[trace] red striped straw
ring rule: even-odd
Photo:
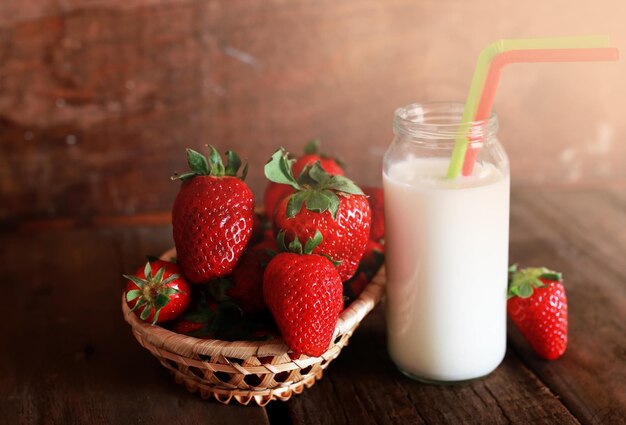
[[[603,61],[616,61],[619,57],[619,52],[617,48],[567,48],[565,49],[542,49],[512,50],[503,52],[495,56],[491,62],[474,120],[479,121],[485,120],[490,116],[497,88],[503,68],[509,64],[516,63],[547,62],[580,62]],[[471,143],[467,147],[462,170],[462,175],[466,176],[471,175],[479,152],[480,147],[473,147]]]

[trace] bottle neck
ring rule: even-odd
[[[431,102],[427,103],[414,103],[397,109],[394,114],[393,129],[396,136],[426,146],[432,145],[441,148],[451,148],[459,137],[467,137],[470,144],[488,144],[494,142],[498,127],[498,119],[494,112],[488,119],[479,121],[461,122],[464,107],[463,103],[445,102]]]

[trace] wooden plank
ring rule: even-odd
[[[176,384],[164,368],[136,342],[121,314],[119,299],[124,284],[120,274],[131,272],[142,264],[144,253],[160,253],[171,245],[170,227],[138,227],[134,228],[92,229],[5,234],[0,237],[0,264],[3,319],[0,323],[2,342],[0,352],[0,423],[14,424],[49,423],[78,424],[90,423],[125,424],[135,423],[210,424],[268,424],[265,410],[257,407],[225,406],[213,401],[202,400],[199,395],[189,394],[185,388]]]
[[[563,272],[569,305],[569,347],[561,359],[551,362],[542,361],[535,356],[516,332],[511,332],[514,348],[524,361],[582,423],[597,424],[609,423],[614,424],[626,423],[626,324],[624,320],[626,305],[626,201],[623,191],[584,190],[583,191],[525,191],[514,194],[511,213],[511,260],[529,265],[544,265]]]
[[[387,355],[384,319],[382,309],[377,307],[365,320],[342,353],[330,366],[323,379],[308,391],[287,403],[294,424],[332,424],[336,423],[373,424],[469,423],[484,424],[524,423],[543,424],[576,424],[576,420],[549,390],[522,364],[514,353],[509,352],[501,366],[487,378],[462,385],[442,386],[421,384],[406,377],[397,370]]]

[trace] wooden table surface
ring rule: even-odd
[[[506,358],[499,368],[485,379],[462,385],[450,386],[425,385],[407,379],[396,370],[386,353],[384,316],[379,308],[368,316],[346,347],[315,386],[287,402],[273,402],[266,408],[222,404],[206,401],[177,385],[158,361],[137,344],[122,316],[118,300],[124,283],[121,274],[133,271],[148,253],[160,253],[172,244],[169,225],[155,217],[75,223],[68,221],[29,223],[2,231],[0,258],[3,318],[0,322],[0,423],[109,424],[319,424],[509,423],[530,424],[626,424],[626,188],[622,187],[521,190],[513,191],[511,210],[511,260],[526,265],[545,265],[563,272],[569,300],[570,344],[564,357],[554,362],[541,361],[530,351],[516,332],[511,330]]]

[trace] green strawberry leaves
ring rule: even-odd
[[[188,164],[191,170],[195,173],[199,175],[209,175],[211,171],[208,160],[205,156],[194,150],[190,148],[186,149],[187,159]],[[217,158],[221,164],[221,159],[217,153]],[[216,152],[213,148],[211,153]]]
[[[323,242],[323,234],[317,229],[313,238],[308,239],[303,247],[301,242],[296,235],[294,239],[287,245],[285,239],[286,234],[285,230],[281,230],[278,234],[277,238],[277,242],[280,252],[289,252],[301,255],[308,255],[313,254],[313,251]],[[339,266],[343,262],[340,260],[338,261],[325,254],[319,254],[332,262],[335,267]]]
[[[316,247],[322,243],[323,237],[322,233],[318,230],[317,230],[313,238],[310,238],[306,241],[304,247],[297,236],[287,245],[285,241],[285,237],[286,233],[283,229],[278,234],[277,239],[277,243],[279,248],[281,252],[290,252],[302,255],[307,255],[311,254]]]
[[[327,187],[336,191],[350,194],[359,195],[364,195],[364,194],[360,187],[356,185],[353,181],[344,176],[338,175],[333,175],[327,184]]]
[[[323,240],[323,236],[319,230],[317,230],[313,238],[309,238],[306,242],[303,250],[305,254],[311,254],[316,247],[320,245]]]
[[[225,175],[230,176],[236,176],[238,171],[241,166],[242,162],[238,155],[234,152],[229,149],[226,153],[228,161],[225,171]],[[246,163],[243,168],[241,176],[241,180],[245,180],[248,170],[248,164]]]
[[[225,174],[225,168],[222,162],[219,152],[212,146],[208,145],[210,152],[208,159],[211,165],[210,168],[210,175],[215,176],[221,176]],[[191,168],[191,164],[190,165]]]
[[[297,179],[293,175],[292,167],[294,160],[290,160],[286,151],[282,148],[275,152],[265,166],[265,176],[272,182],[291,185],[297,191],[290,196],[287,207],[287,218],[293,218],[304,206],[310,211],[322,213],[328,210],[335,220],[339,208],[340,202],[337,194],[363,195],[362,190],[353,182],[345,176],[331,175],[324,170],[319,161],[303,169]]]
[[[333,191],[329,190],[315,191],[317,190],[304,190],[294,193],[289,199],[287,206],[287,217],[294,217],[301,209],[304,204],[308,210],[321,213],[327,210],[331,211],[331,214],[335,219],[340,203],[339,199]]]
[[[529,268],[519,269],[515,263],[509,269],[508,299],[517,296],[523,298],[527,298],[531,296],[535,288],[541,288],[549,285],[550,284],[545,282],[562,282],[562,274],[543,267],[537,268]]]
[[[181,174],[174,174],[170,180],[176,180],[187,181],[197,176],[208,176],[221,177],[228,176],[237,177],[244,181],[247,174],[248,164],[243,167],[242,175],[238,177],[237,174],[242,164],[241,160],[237,154],[230,150],[226,152],[228,162],[225,167],[219,153],[212,145],[206,145],[209,149],[209,155],[205,156],[198,152],[190,148],[186,149],[187,161],[189,167],[191,171]]]
[[[126,293],[126,301],[129,302],[141,296],[142,292],[141,290],[137,289],[133,290],[131,290]]]
[[[157,322],[161,309],[169,303],[171,295],[181,292],[179,289],[165,286],[181,276],[177,274],[173,274],[164,279],[165,267],[160,267],[154,275],[152,273],[152,268],[149,260],[144,267],[144,272],[145,278],[141,278],[135,275],[128,275],[124,274],[123,277],[133,282],[139,289],[132,289],[127,292],[125,296],[127,302],[131,302],[136,300],[135,305],[132,307],[131,312],[138,311],[142,306],[143,308],[139,316],[141,320],[147,320],[153,308],[155,312],[152,323],[153,325]]]
[[[288,158],[288,153],[282,148],[274,152],[264,167],[264,171],[265,175],[270,181],[281,184],[286,184],[291,186],[298,191],[301,188],[295,179],[292,172],[292,166],[295,160]]]

